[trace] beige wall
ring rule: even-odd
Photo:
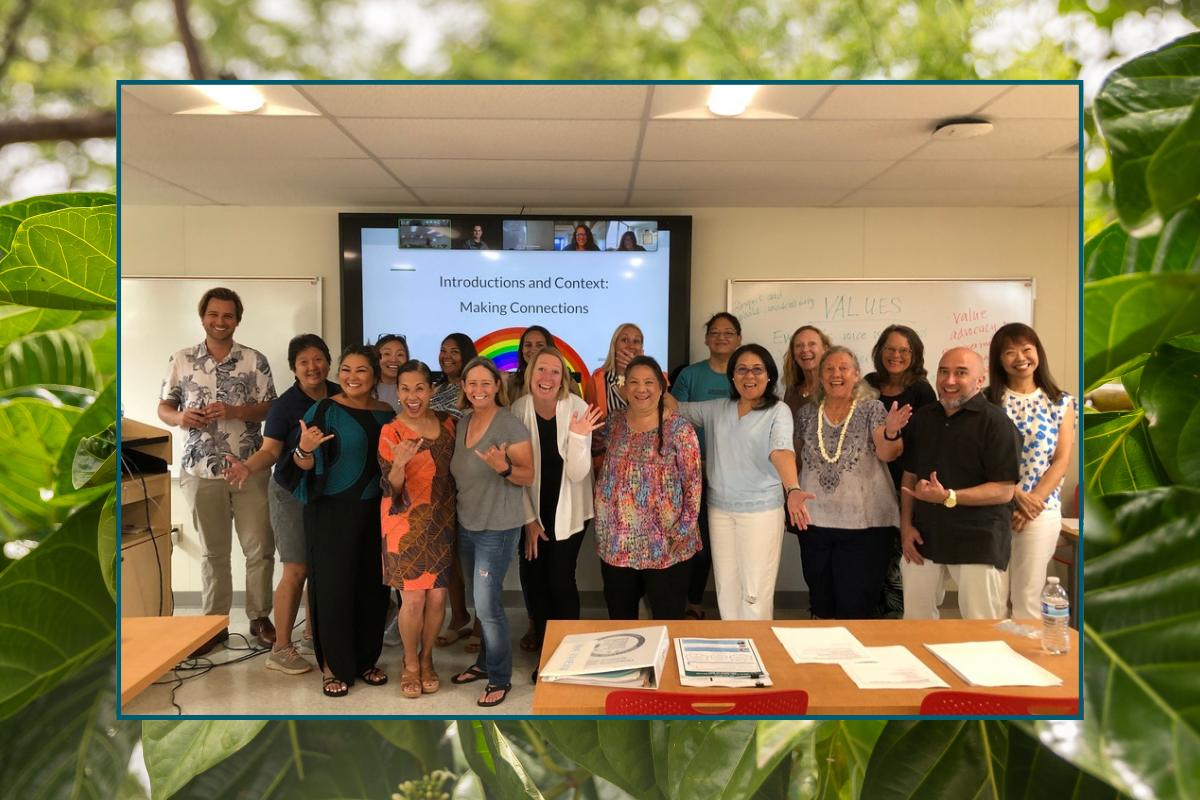
[[[692,291],[689,302],[694,328],[725,304],[726,278],[907,278],[1032,277],[1036,278],[1035,327],[1044,342],[1054,375],[1067,391],[1078,396],[1079,290],[1078,211],[1072,208],[936,208],[932,209],[686,208],[617,210],[622,217],[661,214],[689,214],[694,217]],[[218,276],[222,275],[315,276],[324,277],[324,331],[332,349],[340,346],[340,294],[337,213],[356,209],[204,207],[122,207],[121,270],[124,275]],[[196,545],[188,524],[174,562],[176,590],[199,590]],[[803,588],[795,540],[787,536],[779,585],[781,591]],[[580,588],[597,589],[601,586],[595,556],[580,560]],[[1076,484],[1077,463],[1074,459],[1062,494],[1068,503]],[[191,517],[178,494],[172,502],[177,522]],[[694,361],[707,355],[693,329],[692,356]],[[509,586],[516,587],[515,569]]]

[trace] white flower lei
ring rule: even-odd
[[[857,399],[853,399],[848,413],[842,422],[842,429],[839,436],[835,454],[831,458],[826,449],[823,437],[823,428],[825,400],[821,402],[818,409],[818,442],[821,455],[828,463],[836,463],[839,459],[842,452],[844,440],[848,429],[848,424],[855,410],[857,403]]]

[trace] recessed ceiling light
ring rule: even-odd
[[[720,116],[736,116],[746,111],[750,101],[760,86],[756,85],[718,85],[713,87],[707,104],[710,111],[714,114]]]
[[[209,84],[196,86],[200,91],[216,102],[236,113],[253,113],[262,109],[265,104],[265,100],[258,87],[231,83],[229,84]]]
[[[958,141],[977,137],[992,132],[993,124],[985,120],[972,118],[962,118],[943,121],[937,124],[931,138],[947,141]]]

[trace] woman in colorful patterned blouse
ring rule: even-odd
[[[624,372],[628,407],[611,412],[607,455],[597,479],[595,501],[597,553],[600,557],[605,599],[611,619],[637,619],[639,599],[646,594],[654,619],[683,619],[691,568],[689,560],[701,548],[697,521],[703,477],[696,433],[682,416],[664,409],[666,382],[659,364],[648,356],[639,356],[630,360]]]
[[[437,691],[440,683],[431,658],[435,640],[443,622],[456,519],[456,490],[450,467],[455,445],[455,421],[449,414],[428,408],[432,393],[430,369],[421,361],[408,361],[399,368],[397,387],[402,412],[382,430],[378,446],[378,457],[384,478],[381,508],[382,528],[383,582],[402,593],[398,624],[404,647],[400,693],[409,698]]]
[[[801,487],[817,496],[807,504],[812,523],[799,534],[803,574],[809,589],[811,616],[821,619],[860,619],[878,616],[878,602],[893,551],[893,538],[898,534],[899,508],[887,465],[904,451],[900,433],[911,415],[911,406],[892,403],[889,411],[877,398],[877,391],[860,380],[860,366],[851,349],[834,346],[824,352],[817,371],[821,379],[812,403],[801,406],[794,426],[802,460]]]
[[[1035,331],[1022,323],[1010,323],[997,330],[990,345],[988,399],[1003,408],[1018,428],[1023,442],[1012,523],[1012,552],[1008,574],[1013,619],[1037,619],[1041,617],[1040,594],[1046,579],[1047,565],[1053,555],[1061,528],[1061,488],[1072,453],[1077,413],[1076,399],[1059,389],[1050,374],[1045,351]]]

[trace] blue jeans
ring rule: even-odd
[[[489,684],[503,686],[511,683],[512,663],[512,650],[508,620],[501,600],[501,596],[505,575],[516,553],[521,527],[505,530],[471,531],[460,525],[458,529],[460,553],[464,578],[473,588],[475,609],[482,628],[482,646],[475,666],[487,671]]]

